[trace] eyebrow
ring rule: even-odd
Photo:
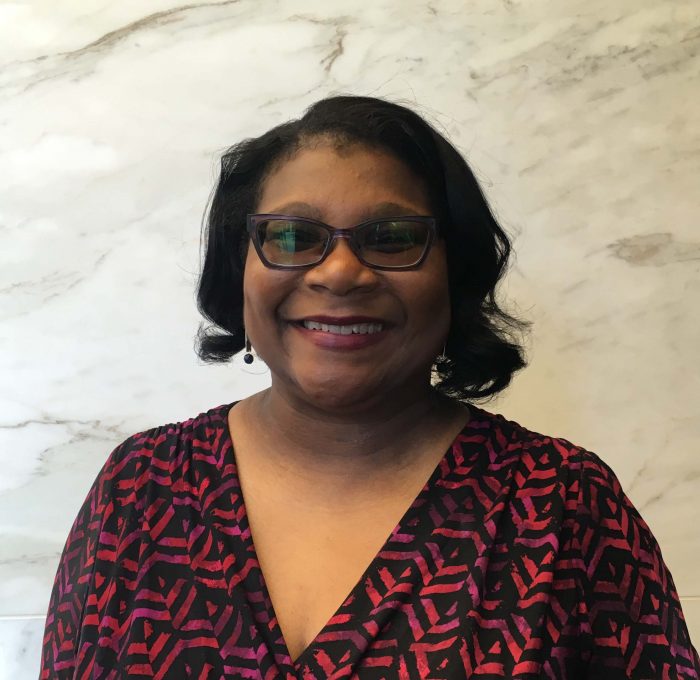
[[[366,221],[377,218],[408,216],[413,216],[422,215],[421,211],[416,212],[414,208],[396,203],[392,202],[382,202],[370,208],[360,215],[360,222]],[[291,202],[278,207],[271,212],[271,214],[279,214],[302,217],[323,221],[323,214],[320,209],[310,204],[303,202]]]
[[[317,208],[305,202],[292,202],[277,207],[269,212],[269,214],[276,214],[303,217],[320,220],[322,219],[322,212]]]

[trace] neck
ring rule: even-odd
[[[273,387],[250,398],[246,410],[246,418],[266,444],[266,463],[287,474],[302,475],[315,481],[326,480],[331,483],[341,480],[348,485],[366,482],[368,473],[374,478],[398,474],[410,468],[425,449],[427,444],[447,428],[455,428],[456,421],[466,422],[466,411],[462,405],[440,395],[428,384],[419,389],[403,389],[394,394],[385,394],[376,402],[360,407],[330,410],[296,398],[273,383]]]

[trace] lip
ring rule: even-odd
[[[385,339],[388,331],[388,322],[376,317],[360,316],[351,316],[335,317],[323,315],[305,316],[297,321],[291,322],[291,327],[303,337],[319,347],[334,350],[358,350],[375,345]],[[322,331],[308,329],[303,325],[303,321],[311,321],[331,325],[348,325],[364,323],[383,324],[383,330],[374,333],[362,334],[340,335]]]

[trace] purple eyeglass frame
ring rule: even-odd
[[[337,229],[318,220],[307,218],[281,214],[247,214],[247,231],[251,238],[258,256],[265,266],[272,269],[285,270],[296,270],[312,268],[322,263],[329,255],[335,240],[341,238],[347,239],[349,247],[362,264],[372,269],[393,271],[398,270],[410,270],[418,268],[424,261],[430,251],[437,234],[437,219],[429,216],[404,216],[380,218],[365,221],[347,229]],[[423,252],[417,262],[409,265],[387,266],[371,264],[362,257],[354,235],[357,229],[374,224],[402,220],[420,222],[427,225],[429,229],[428,235]],[[264,257],[258,235],[257,227],[260,223],[270,219],[285,219],[313,224],[322,228],[329,233],[330,237],[326,246],[319,260],[310,264],[290,265],[283,265],[272,263]]]

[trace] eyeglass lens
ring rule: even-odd
[[[404,267],[413,265],[420,261],[429,242],[430,231],[428,225],[421,221],[404,219],[378,221],[363,225],[352,230],[352,238],[361,257],[367,264],[386,267]],[[301,266],[315,264],[321,260],[331,237],[331,232],[322,226],[315,223],[285,218],[269,218],[257,224],[256,235],[263,255],[271,264],[287,266]]]

